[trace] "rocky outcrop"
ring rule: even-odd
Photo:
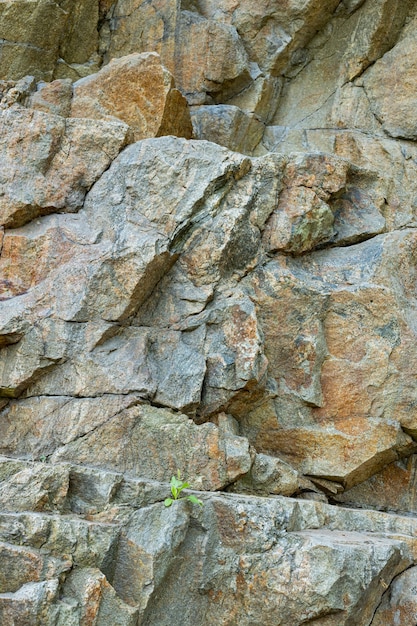
[[[0,580],[0,615],[4,623],[13,618],[18,623],[50,624],[64,623],[132,626],[137,623],[152,625],[179,623],[218,624],[232,620],[247,625],[255,622],[294,625],[324,619],[329,624],[369,623],[379,605],[372,624],[379,624],[378,617],[391,609],[386,590],[393,580],[391,597],[402,597],[397,610],[412,611],[412,598],[407,605],[407,589],[412,583],[415,568],[407,569],[416,557],[416,520],[366,511],[349,511],[319,503],[279,497],[273,499],[234,495],[199,493],[205,504],[200,508],[180,500],[167,510],[163,505],[166,484],[71,464],[13,461],[2,458],[1,463],[0,501],[4,512],[0,516],[0,556],[3,565]],[[181,604],[172,600],[181,597]]]
[[[416,145],[414,94],[417,14],[412,0],[273,1],[151,0],[6,1],[0,4],[0,157],[0,624],[20,626],[148,626],[228,624],[300,626],[409,626],[416,618],[414,593],[417,559],[415,506],[417,444],[416,253]],[[202,506],[185,498],[165,508],[171,476],[178,474],[194,488]]]

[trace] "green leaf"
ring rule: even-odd
[[[177,470],[177,476],[173,475],[171,478],[170,483],[172,498],[165,499],[165,506],[171,506],[174,501],[181,499],[187,499],[193,503],[198,504],[202,507],[203,503],[199,499],[194,496],[184,496],[180,497],[180,495],[183,490],[191,487],[190,483],[181,480],[181,475],[180,470]]]
[[[197,505],[203,506],[203,502],[194,495],[190,495],[186,497],[188,498],[187,499],[194,504],[199,504]]]
[[[181,488],[183,484],[181,480],[180,480],[174,476],[172,476],[170,483],[172,488],[173,487],[174,487],[178,489]]]

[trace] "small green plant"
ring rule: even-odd
[[[203,502],[194,495],[182,496],[180,495],[183,490],[190,487],[190,484],[187,482],[182,482],[180,472],[178,469],[177,476],[172,476],[170,483],[172,498],[166,498],[164,502],[165,507],[170,507],[174,501],[178,500],[185,499],[189,501],[194,504],[199,504],[197,505],[203,506]]]

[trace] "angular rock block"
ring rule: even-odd
[[[408,381],[409,364],[415,360],[414,335],[412,317],[413,304],[406,305],[405,289],[409,294],[409,280],[414,271],[414,230],[377,236],[363,244],[317,252],[307,257],[293,258],[278,256],[252,275],[252,297],[257,305],[259,324],[264,334],[266,356],[276,385],[270,392],[276,396],[243,417],[242,430],[258,451],[274,454],[274,450],[284,454],[284,458],[305,474],[331,479],[348,486],[361,482],[386,465],[414,452],[414,385]]]
[[[364,78],[363,83],[365,91],[369,99],[371,110],[382,124],[382,128],[392,137],[413,140],[417,139],[417,122],[414,104],[414,96],[416,85],[416,59],[417,39],[412,31],[409,36],[400,41],[396,46],[376,62],[375,66],[369,69]]]
[[[107,168],[127,142],[128,126],[120,122],[89,121],[84,119],[66,120],[60,116],[52,115],[19,107],[12,107],[0,112],[0,129],[1,133],[0,150],[3,167],[1,183],[0,223],[8,228],[16,228],[39,216],[59,211],[74,212],[81,208],[88,190]]]
[[[417,582],[416,579],[417,571],[416,567],[411,567],[396,578],[391,585],[390,589],[385,592],[372,620],[371,626],[384,626],[391,623],[405,624],[412,623],[417,619],[417,608],[415,595]]]
[[[415,520],[411,517],[334,507],[320,503],[284,498],[256,498],[234,494],[199,494],[204,500],[203,508],[186,501],[177,501],[168,509],[162,502],[169,492],[169,483],[130,479],[124,475],[79,466],[38,464],[2,458],[2,475],[18,475],[21,470],[40,467],[61,474],[69,471],[70,487],[64,515],[25,512],[0,514],[0,537],[3,569],[0,573],[0,615],[2,619],[38,626],[56,621],[63,623],[133,626],[139,621],[154,626],[192,619],[199,626],[207,626],[210,620],[220,623],[231,616],[244,626],[267,619],[278,624],[296,626],[306,620],[323,620],[332,625],[370,623],[375,612],[375,625],[393,614],[393,602],[402,615],[413,615],[412,594],[414,568],[408,568],[417,554]],[[80,496],[90,503],[91,508],[80,509]],[[299,570],[309,573],[306,577],[294,576]],[[182,600],[178,606],[172,599],[180,596]],[[165,611],[170,597],[170,612]]]
[[[254,116],[248,115],[239,108],[231,105],[212,105],[210,106],[195,107],[192,113],[192,120],[195,138],[213,142],[243,154],[251,154],[262,138],[264,127],[262,123]]]
[[[158,54],[150,52],[142,54],[132,54],[118,59],[114,59],[99,72],[77,81],[73,87],[74,93],[71,106],[71,118],[88,118],[111,121],[120,120],[128,124],[132,131],[134,142],[145,138],[171,135],[188,138],[192,137],[192,126],[186,100],[175,87],[173,77],[162,65]]]
[[[182,10],[180,0],[160,0],[154,3],[140,1],[133,4],[128,0],[120,0],[116,5],[103,35],[104,46],[106,50],[105,59],[116,58],[138,52],[146,52],[151,50],[160,54],[163,63],[173,75],[177,86],[192,104],[202,104],[213,95],[227,97],[237,93],[251,82],[250,70],[246,51],[234,26],[214,20],[207,20],[194,11]],[[146,22],[147,28],[142,27]]]

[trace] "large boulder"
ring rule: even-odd
[[[128,124],[132,131],[134,142],[145,138],[166,135],[172,135],[191,138],[192,126],[186,100],[176,88],[171,74],[162,66],[159,56],[155,53],[145,53],[143,54],[133,54],[113,60],[96,74],[91,75],[76,82],[73,87],[74,93],[71,106],[71,117],[96,119],[112,121],[120,120]]]

